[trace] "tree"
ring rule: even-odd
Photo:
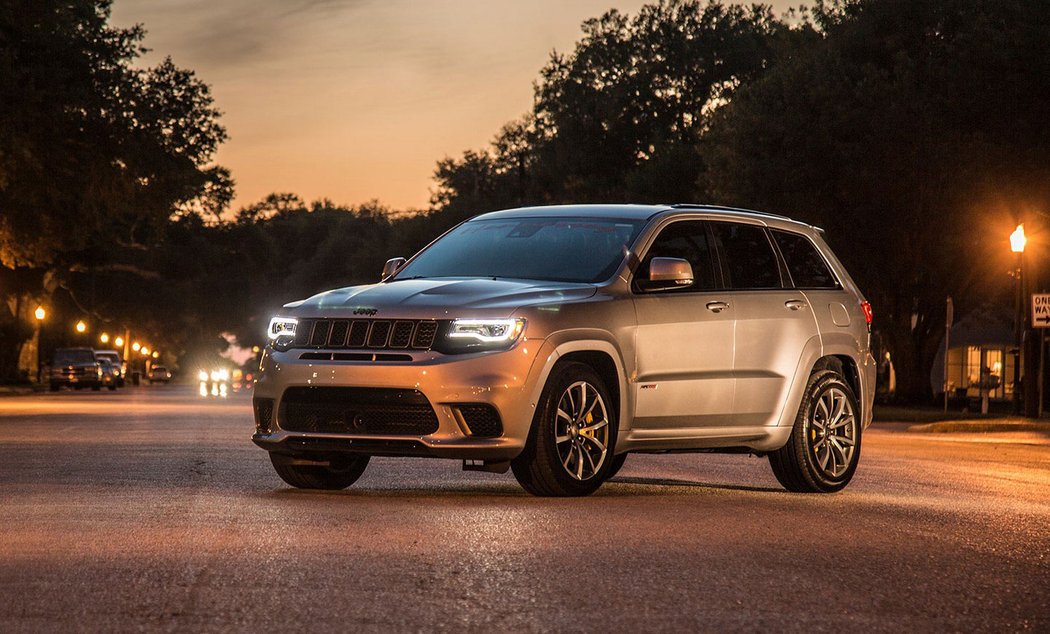
[[[1037,0],[916,0],[905,3],[852,0],[818,5],[815,13],[822,36],[735,93],[732,102],[720,109],[702,146],[707,167],[699,186],[714,201],[784,213],[826,227],[831,242],[876,308],[876,326],[891,352],[898,376],[898,394],[906,400],[928,399],[931,366],[941,340],[945,295],[952,294],[962,314],[991,288],[1009,286],[1002,274],[1009,266],[1005,237],[1020,213],[1036,204],[1046,210],[1050,192],[1050,132],[1045,124],[1046,103],[1050,103],[1050,42],[1045,28],[1050,22],[1050,4]]]
[[[767,6],[744,7],[716,2],[667,0],[643,6],[633,19],[615,10],[583,23],[583,36],[570,54],[552,54],[535,87],[535,104],[528,116],[503,128],[487,151],[466,153],[460,158],[440,161],[435,176],[438,187],[432,202],[437,209],[460,218],[496,208],[531,203],[580,202],[670,202],[690,200],[702,165],[697,149],[711,110],[770,64],[783,39],[792,39],[809,28],[791,29],[773,17]]]
[[[167,59],[153,69],[132,66],[142,51],[143,28],[116,29],[108,25],[110,0],[43,0],[30,3],[7,3],[0,7],[0,146],[0,265],[8,276],[39,280],[38,284],[1,287],[0,331],[6,334],[0,346],[0,378],[12,378],[19,348],[29,334],[25,324],[37,298],[44,297],[76,271],[136,270],[141,254],[162,234],[170,216],[191,213],[217,213],[230,200],[232,184],[228,171],[209,162],[225,135],[207,86]]]

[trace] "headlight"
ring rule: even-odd
[[[209,377],[208,373],[204,370],[200,370],[198,375],[199,379],[199,380],[203,382],[208,381]]]
[[[523,334],[527,320],[520,319],[457,319],[451,322],[444,336],[434,347],[437,351],[449,354],[486,351],[505,350],[513,346]]]
[[[283,351],[289,348],[295,337],[297,322],[295,318],[277,317],[273,317],[270,322],[267,333],[272,345],[275,349]]]

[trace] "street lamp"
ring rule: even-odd
[[[1016,274],[1015,329],[1014,369],[1013,374],[1013,413],[1018,416],[1021,412],[1020,382],[1021,376],[1021,352],[1024,318],[1023,260],[1023,256],[1027,240],[1024,230],[1024,224],[1020,223],[1011,234],[1009,238],[1012,252],[1017,254]]]
[[[122,348],[124,344],[124,340],[123,337],[117,336],[114,340],[115,347]]]
[[[84,333],[88,327],[82,319],[75,324],[75,329],[77,333]]]
[[[140,351],[141,346],[138,342],[134,342],[132,345],[132,350],[136,352]]]
[[[141,352],[143,355],[148,357],[150,355],[150,351],[148,347],[143,346],[142,348],[141,346]]]
[[[102,344],[106,344],[109,342],[110,338],[108,334],[103,332],[100,336],[100,341]]]
[[[46,311],[42,306],[38,306],[33,313],[36,320],[37,356],[37,384],[42,383],[42,332],[43,322],[46,316]]]

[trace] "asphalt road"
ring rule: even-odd
[[[828,496],[790,494],[779,489],[764,458],[712,455],[630,456],[620,476],[586,499],[537,499],[524,494],[510,475],[462,472],[457,462],[425,459],[374,459],[362,480],[344,493],[306,492],[287,488],[273,473],[265,453],[252,445],[249,399],[239,394],[227,401],[199,399],[186,387],[0,398],[0,631],[257,630],[264,628],[357,631],[649,631],[656,630],[957,631],[1050,630],[1050,445],[1042,438],[919,435],[888,425],[867,431],[858,475],[846,492]]]

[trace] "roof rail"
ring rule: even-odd
[[[741,208],[718,205],[690,203],[675,203],[667,206],[674,209],[703,209],[738,212],[761,216],[794,221],[792,218],[777,214]]]

